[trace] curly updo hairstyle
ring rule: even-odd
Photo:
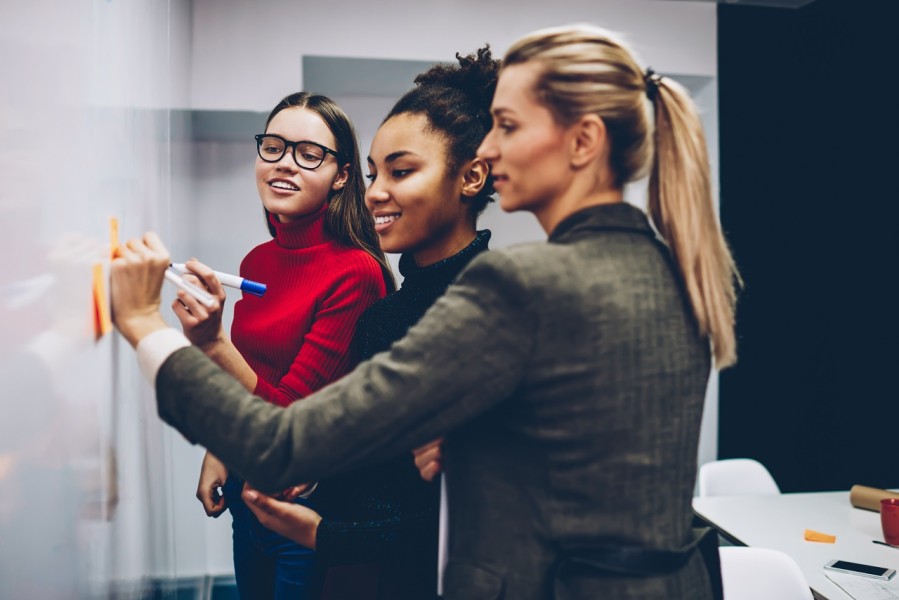
[[[440,64],[417,76],[414,81],[417,86],[405,94],[395,105],[384,120],[403,114],[419,114],[425,116],[431,129],[446,139],[448,167],[451,172],[455,172],[467,162],[475,158],[477,149],[491,128],[492,122],[490,107],[496,87],[500,61],[493,58],[488,44],[473,53],[464,57],[457,53],[458,64]],[[475,217],[483,211],[494,193],[493,180],[490,176],[484,187],[475,197],[466,199],[470,204],[471,214]]]

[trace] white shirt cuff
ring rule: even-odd
[[[154,386],[157,374],[162,365],[175,351],[191,345],[190,341],[180,332],[171,328],[156,331],[141,339],[136,348],[140,369],[148,381]]]

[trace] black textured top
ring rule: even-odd
[[[421,479],[410,451],[392,460],[321,481],[315,493],[316,505],[323,517],[317,531],[317,557],[325,567],[374,562],[378,570],[378,598],[394,600],[422,600],[436,595],[436,578],[439,496],[439,484]],[[404,278],[401,289],[370,306],[358,321],[353,343],[362,361],[387,349],[413,326],[445,291],[465,266],[477,255],[488,248],[490,230],[481,230],[471,244],[458,253],[433,265],[418,267],[409,253],[401,256],[399,268]]]

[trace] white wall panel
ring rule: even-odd
[[[715,4],[642,0],[557,0],[551,3],[540,0],[444,0],[436,3],[411,0],[300,2],[293,0],[268,0],[264,2],[247,2],[240,0],[194,0],[191,107],[199,109],[266,110],[276,98],[291,92],[302,83],[302,55],[315,55],[437,61],[448,60],[458,51],[469,52],[489,41],[500,56],[512,41],[531,30],[551,25],[588,21],[624,33],[644,59],[659,72],[714,76],[716,67]]]

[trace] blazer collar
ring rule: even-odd
[[[651,237],[657,237],[644,212],[640,209],[625,202],[617,202],[612,204],[604,204],[592,206],[573,213],[561,221],[549,236],[549,242],[555,242],[564,241],[588,232],[603,230],[631,231],[637,233],[642,233]]]

